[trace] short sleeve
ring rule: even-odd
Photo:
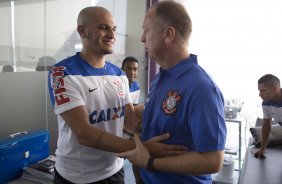
[[[76,84],[77,83],[74,76],[68,75],[68,73],[65,66],[58,66],[52,68],[49,73],[48,81],[49,93],[54,110],[55,114],[58,115],[66,111],[76,107],[78,106],[85,105],[84,101],[82,99],[81,93],[80,93]]]

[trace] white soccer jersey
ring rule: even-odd
[[[137,82],[135,81],[133,81],[130,85],[129,90],[131,95],[132,101],[133,104],[137,104],[139,103],[140,89],[140,88]]]
[[[81,58],[77,52],[77,54],[56,64],[49,73],[49,91],[55,114],[58,115],[59,134],[56,153],[56,169],[66,179],[76,183],[90,183],[104,179],[118,172],[123,167],[123,159],[116,157],[111,153],[84,146],[79,144],[74,134],[64,121],[60,114],[75,107],[84,105],[89,115],[89,123],[115,135],[122,136],[124,117],[125,104],[131,103],[131,99],[129,91],[128,81],[126,75],[116,66],[106,61],[104,68],[94,68]]]
[[[279,122],[282,122],[282,101],[276,101],[278,102],[272,101],[263,101],[262,105],[263,113],[263,117],[267,119],[271,119],[273,118],[275,122],[275,124]]]

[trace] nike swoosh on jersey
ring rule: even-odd
[[[90,89],[87,91],[92,92],[94,91],[99,88],[97,87],[93,89],[88,88]]]

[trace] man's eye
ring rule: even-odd
[[[108,26],[102,25],[98,26],[98,28],[102,30],[107,30],[108,28]]]
[[[111,28],[110,26],[104,25],[100,25],[97,27],[101,30],[103,30],[107,31],[112,29],[113,32],[116,32],[116,27]]]

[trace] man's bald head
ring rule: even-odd
[[[77,30],[80,36],[83,45],[82,52],[86,53],[86,52],[101,56],[103,56],[107,54],[111,54],[113,51],[113,45],[115,41],[116,24],[114,18],[110,12],[106,9],[102,7],[96,6],[91,7],[87,7],[81,10],[78,16],[77,21]]]
[[[109,14],[111,14],[108,10],[102,7],[97,6],[93,6],[91,7],[87,7],[81,10],[78,16],[77,21],[77,26],[85,25],[89,25],[91,21],[95,21],[96,19],[102,15]]]

